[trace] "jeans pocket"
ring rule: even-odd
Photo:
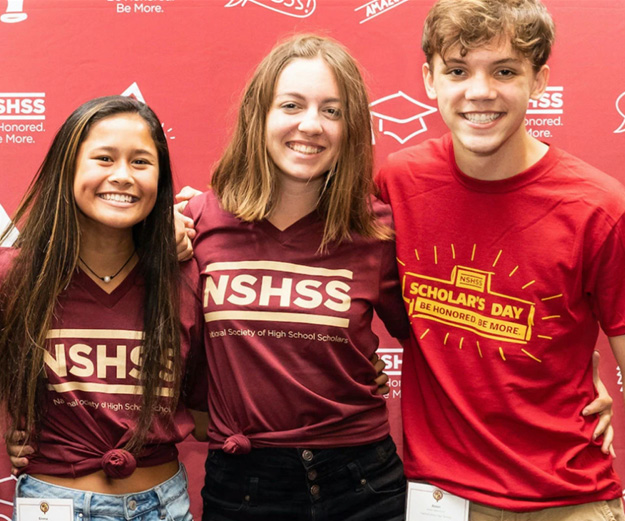
[[[248,505],[250,500],[248,487],[242,477],[235,477],[222,474],[220,479],[214,479],[214,477],[206,476],[205,484],[201,492],[203,501],[204,511],[219,511],[238,512]]]
[[[407,486],[402,464],[400,459],[397,456],[397,461],[392,462],[392,464],[383,466],[382,468],[375,470],[371,469],[364,474],[367,486],[370,490],[377,494],[405,492]]]
[[[167,521],[193,521],[193,518],[190,512],[190,499],[187,491],[186,490],[176,498],[166,504],[165,509],[167,513]]]
[[[405,492],[407,486],[405,477],[403,464],[396,452],[393,444],[391,451],[387,446],[384,451],[381,444],[376,450],[377,457],[374,461],[370,461],[365,465],[361,461],[361,470],[367,486],[371,491],[378,494],[387,493],[393,493],[393,494]]]

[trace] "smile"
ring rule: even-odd
[[[323,151],[324,147],[315,146],[296,143],[287,143],[287,146],[291,149],[297,152],[305,154],[317,154]]]
[[[108,194],[100,194],[99,197],[105,200],[123,203],[131,203],[139,200],[138,198],[128,194],[106,193]]]
[[[483,113],[478,113],[470,112],[468,113],[462,113],[463,117],[472,123],[479,124],[485,124],[490,123],[496,120],[504,114],[499,112]]]

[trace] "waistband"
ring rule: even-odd
[[[145,491],[121,495],[101,494],[64,487],[48,483],[24,474],[19,477],[16,487],[16,497],[29,498],[40,498],[53,497],[73,500],[74,510],[81,512],[86,516],[106,516],[124,518],[130,520],[157,508],[163,513],[165,506],[187,492],[187,475],[184,466],[180,463],[180,469],[173,477],[152,488]]]

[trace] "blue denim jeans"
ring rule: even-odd
[[[210,451],[206,463],[205,485],[202,491],[203,503],[203,521],[400,521],[404,519],[406,483],[402,463],[397,454],[394,442],[389,437],[380,442],[362,446],[325,449],[301,449],[271,448],[253,449],[249,454],[239,455],[227,454],[220,450]]]
[[[192,517],[189,511],[189,497],[187,491],[187,476],[182,464],[180,469],[176,475],[152,489],[136,493],[120,495],[99,494],[53,485],[24,474],[19,478],[16,487],[16,497],[29,498],[63,498],[72,499],[74,504],[74,521],[81,521],[188,521],[192,521]]]

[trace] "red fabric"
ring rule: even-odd
[[[384,397],[374,395],[375,387],[371,384],[376,375],[369,358],[377,348],[379,338],[370,330],[374,308],[395,336],[406,336],[408,332],[397,276],[393,241],[366,240],[358,236],[321,254],[317,253],[323,230],[323,221],[312,213],[281,232],[268,222],[244,223],[222,209],[211,191],[191,200],[188,207],[198,233],[193,246],[202,277],[205,335],[209,368],[210,448],[221,448],[229,437],[228,448],[239,450],[232,444],[244,435],[253,447],[286,446],[330,447],[365,444],[382,439],[390,433]],[[379,203],[378,208],[383,222],[390,224],[389,208]]]
[[[532,168],[506,180],[488,182],[472,179],[460,172],[454,162],[450,135],[393,154],[378,176],[383,199],[391,203],[397,231],[397,248],[403,291],[414,334],[404,352],[402,402],[406,474],[409,478],[426,480],[463,497],[503,509],[523,511],[620,497],[621,486],[609,458],[600,452],[601,440],[591,441],[597,417],[583,418],[580,411],[594,396],[591,358],[598,334],[598,318],[608,335],[625,334],[625,317],[623,214],[625,210],[625,191],[621,183],[554,147]]]
[[[140,336],[143,323],[143,281],[136,267],[111,294],[107,294],[82,271],[76,273],[69,286],[59,297],[52,326],[50,330],[46,368],[49,392],[45,398],[46,413],[35,455],[30,457],[25,472],[71,477],[85,475],[102,469],[113,477],[123,477],[130,474],[135,466],[147,467],[175,460],[178,454],[175,444],[183,440],[193,430],[193,420],[181,401],[175,413],[172,426],[168,426],[164,413],[168,401],[158,404],[145,448],[137,460],[125,451],[119,451],[132,436],[141,405],[141,398],[138,382]],[[185,360],[191,349],[200,350],[201,337],[197,336],[197,268],[190,264],[185,267],[182,288],[182,353]],[[7,258],[13,257],[13,250],[0,248],[0,267],[8,267]],[[163,388],[170,388],[171,384],[165,382]]]

